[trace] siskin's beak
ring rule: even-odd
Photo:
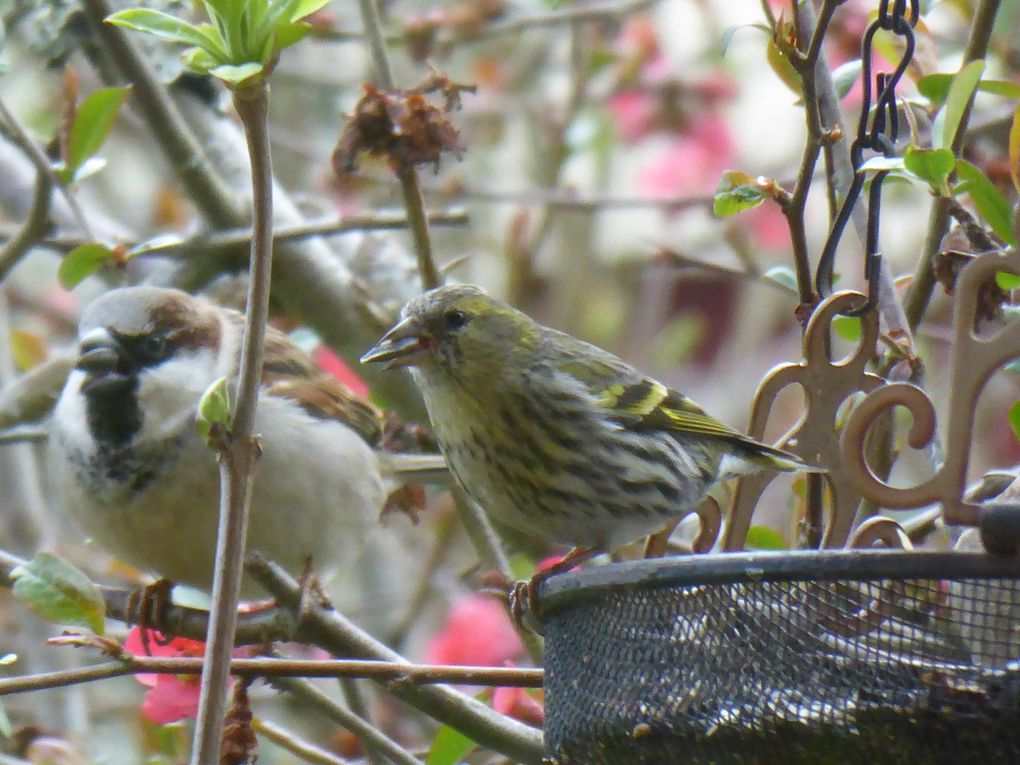
[[[403,319],[386,333],[377,344],[361,357],[361,363],[385,363],[385,369],[400,367],[415,366],[423,360],[432,345],[431,336],[426,333],[415,319],[409,317]]]
[[[123,387],[131,383],[132,376],[128,368],[125,350],[118,340],[105,329],[97,329],[88,333],[80,342],[79,353],[75,367],[86,374],[81,390],[87,394],[109,392]]]

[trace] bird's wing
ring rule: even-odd
[[[663,432],[683,436],[696,436],[723,441],[756,464],[779,470],[796,470],[808,467],[795,455],[760,442],[717,420],[687,397],[646,376],[616,357],[593,346],[572,346],[570,357],[564,356],[556,366],[558,373],[572,376],[606,413],[606,417],[625,429],[641,432]]]
[[[268,394],[295,401],[309,415],[318,419],[339,421],[351,427],[370,445],[377,446],[382,436],[383,419],[381,412],[370,403],[357,395],[336,379],[325,373],[299,348],[282,333],[272,328],[267,328],[262,385]]]
[[[589,381],[587,387],[597,401],[608,413],[610,418],[626,428],[637,431],[670,431],[686,434],[730,438],[743,435],[709,415],[689,398],[649,377],[641,375],[635,371],[633,375],[626,374],[627,370],[613,369],[612,365],[602,365],[602,372],[616,373],[602,378],[600,383]]]

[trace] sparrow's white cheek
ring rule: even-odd
[[[92,438],[88,430],[85,409],[85,397],[80,392],[81,386],[85,379],[85,373],[76,369],[70,373],[54,411],[52,427],[65,444],[86,451],[92,442]]]
[[[139,439],[145,440],[162,438],[186,426],[190,428],[190,421],[194,418],[199,397],[214,380],[215,356],[209,349],[178,354],[157,366],[145,369],[140,375],[137,395],[140,408],[143,413],[143,423]]]

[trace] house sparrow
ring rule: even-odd
[[[144,286],[108,291],[87,307],[80,321],[78,357],[53,413],[49,453],[53,476],[64,509],[87,535],[118,558],[176,583],[210,590],[213,576],[218,516],[219,480],[216,455],[198,435],[195,419],[200,397],[218,377],[237,378],[244,316],[180,291]],[[441,456],[390,454],[377,449],[382,433],[380,412],[321,370],[281,332],[267,328],[261,392],[254,427],[264,443],[254,482],[247,546],[297,573],[310,555],[321,572],[356,557],[371,527],[376,524],[390,490],[412,477],[433,478],[444,469]],[[246,580],[243,595],[252,597],[254,582]]]

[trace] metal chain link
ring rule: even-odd
[[[820,258],[816,274],[816,289],[821,298],[829,296],[833,289],[833,271],[836,249],[866,181],[866,173],[860,169],[865,162],[864,151],[872,151],[887,157],[894,157],[899,128],[895,90],[913,56],[915,45],[914,29],[920,16],[919,0],[900,0],[881,0],[877,17],[869,26],[862,40],[861,53],[863,96],[856,136],[850,150],[854,178],[830,230]],[[878,171],[873,177],[869,193],[866,239],[865,276],[867,283],[867,299],[864,304],[849,311],[848,315],[859,316],[873,309],[877,303],[882,256],[879,247],[881,188],[888,171]],[[878,72],[872,75],[872,49],[875,36],[882,29],[903,38],[903,56],[892,73]],[[873,92],[878,94],[872,109]]]

